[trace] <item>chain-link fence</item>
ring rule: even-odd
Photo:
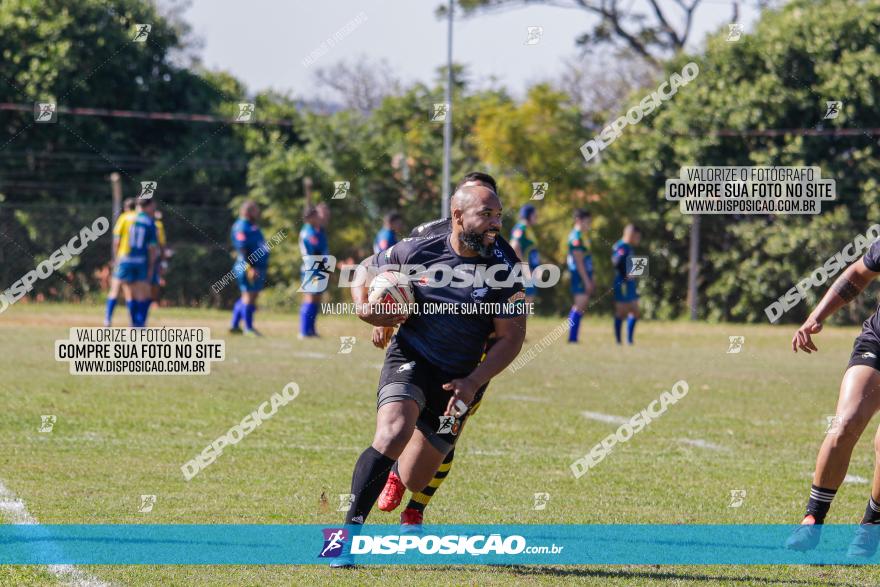
[[[233,286],[214,292],[210,286],[230,270],[233,262],[228,234],[234,218],[229,209],[222,207],[179,206],[160,204],[167,237],[168,259],[162,301],[175,305],[200,306],[226,306],[237,296],[237,288]],[[111,228],[113,223],[111,206],[64,204],[30,204],[0,205],[0,290],[8,289],[79,234],[86,227],[91,227],[99,217],[106,217]],[[31,300],[92,301],[99,299],[108,287],[112,273],[111,258],[112,236],[109,229],[45,278],[36,280],[28,295]]]

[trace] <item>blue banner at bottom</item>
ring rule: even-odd
[[[880,527],[828,525],[812,530],[790,525],[447,525],[425,526],[418,532],[397,525],[353,526],[297,525],[0,525],[0,564],[175,564],[299,565],[326,564],[351,558],[355,564],[390,564],[669,565],[876,564]]]

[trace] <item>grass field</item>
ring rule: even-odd
[[[790,352],[791,327],[641,322],[635,348],[611,345],[610,319],[585,321],[581,345],[567,345],[564,335],[518,373],[498,376],[460,442],[454,469],[427,512],[426,523],[796,523],[802,513],[817,448],[835,406],[838,385],[856,330],[828,328],[816,339],[821,352],[810,356]],[[368,343],[369,327],[353,318],[319,318],[320,341],[296,341],[296,316],[259,313],[262,340],[226,336],[226,312],[158,309],[150,325],[210,326],[227,344],[227,361],[213,364],[211,376],[142,377],[72,376],[53,356],[53,341],[67,336],[69,326],[100,326],[101,307],[19,304],[0,317],[0,398],[5,409],[0,414],[0,480],[40,523],[340,523],[337,494],[347,493],[353,463],[374,431],[375,389],[383,354]],[[116,585],[357,585],[378,582],[387,585],[474,585],[578,583],[594,585],[863,585],[880,583],[880,570],[864,567],[767,566],[489,567],[372,567],[332,572],[324,567],[246,566],[88,566],[81,571]],[[690,394],[577,481],[568,466],[618,426],[584,416],[585,411],[629,418],[681,379],[688,381]],[[179,466],[291,380],[299,384],[302,394],[187,484]],[[858,523],[868,495],[873,461],[870,428],[856,449],[848,481],[837,495],[829,522]],[[0,584],[58,584],[58,577],[39,567],[0,567]],[[526,348],[556,327],[562,319],[532,319]],[[157,495],[152,513],[137,513],[141,494]],[[728,336],[745,335],[743,352],[728,355]],[[38,433],[42,413],[58,416],[52,433]],[[339,336],[357,336],[352,354],[339,354]],[[742,507],[729,508],[731,489],[748,492]],[[369,521],[395,524],[398,515],[375,511]],[[534,510],[535,492],[552,496],[546,510]]]

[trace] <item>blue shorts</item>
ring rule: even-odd
[[[570,288],[572,294],[586,294],[586,287],[582,280],[578,271],[569,267],[571,274],[571,284]],[[585,267],[585,271],[589,279],[592,281],[593,275],[592,267]]]
[[[538,289],[535,285],[528,285],[532,282],[529,280],[524,280],[524,292],[526,296],[532,297],[537,295]],[[530,274],[534,273],[535,269],[539,266],[537,264],[533,265],[530,262],[529,266],[529,270]],[[537,251],[531,251],[536,254],[537,256]],[[532,257],[531,253],[529,257]]]
[[[147,281],[148,264],[143,262],[135,263],[123,263],[118,263],[114,276],[124,282],[131,283],[143,281]]]
[[[639,297],[636,291],[636,286],[637,284],[635,280],[629,280],[621,281],[616,279],[614,283],[614,298],[615,302],[626,303],[638,301]]]
[[[241,292],[261,292],[265,284],[266,268],[260,267],[254,267],[258,274],[256,278],[252,280],[248,278],[247,271],[245,264],[241,262],[236,262],[233,267],[232,271],[236,278]]]

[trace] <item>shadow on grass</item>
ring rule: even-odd
[[[697,567],[692,573],[674,572],[660,572],[661,567],[656,565],[640,566],[636,569],[631,568],[614,570],[598,568],[567,567],[561,566],[554,567],[519,565],[489,565],[471,567],[472,570],[481,572],[494,571],[507,573],[521,577],[531,576],[536,577],[572,578],[576,577],[602,579],[648,579],[654,581],[701,581],[713,584],[724,582],[738,582],[754,584],[779,585],[818,585],[836,587],[858,587],[858,583],[834,582],[822,577],[810,580],[787,578],[773,578],[753,576],[744,574],[734,575],[716,575],[700,572]],[[406,568],[418,569],[420,573],[435,571],[446,573],[453,569],[461,572],[465,568],[452,566],[407,566]],[[817,569],[825,565],[809,565]],[[367,565],[358,569],[368,569]]]

